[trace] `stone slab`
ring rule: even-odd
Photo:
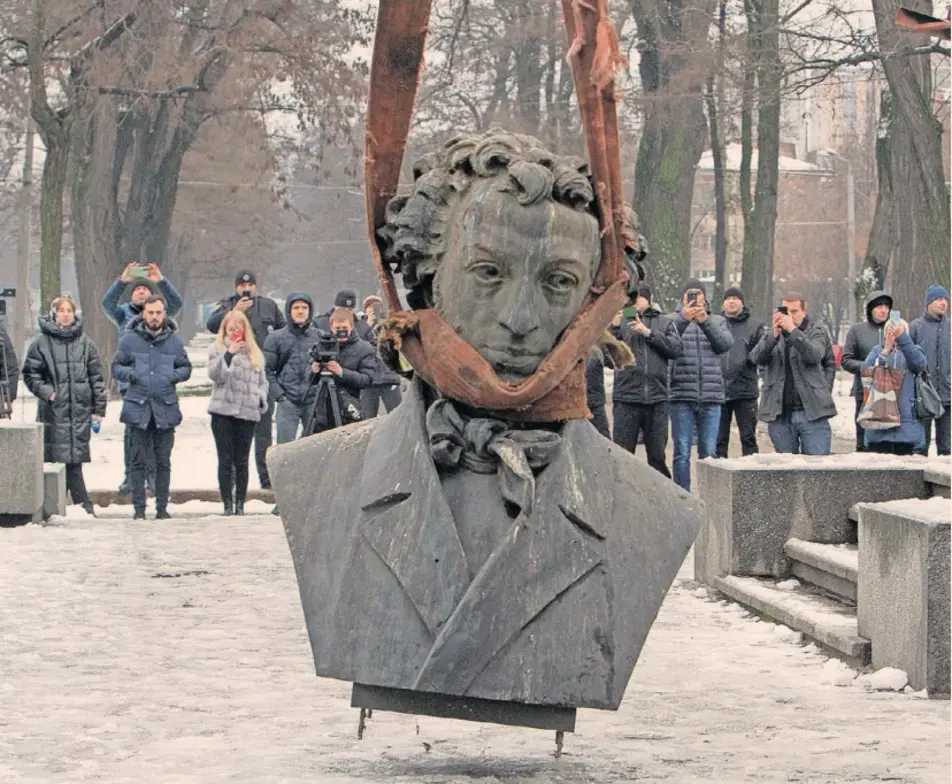
[[[784,552],[784,544],[791,538],[829,544],[856,543],[856,525],[850,521],[850,511],[855,503],[929,497],[931,490],[924,477],[925,458],[899,458],[863,454],[862,460],[847,456],[810,457],[787,455],[774,455],[724,460],[706,460],[698,462],[698,493],[706,505],[695,553],[695,572],[697,579],[710,585],[711,578],[726,575],[784,577],[790,575],[790,561]]]
[[[366,685],[354,683],[352,691],[352,707],[480,722],[558,731],[575,732],[576,710],[572,708],[516,703]]]
[[[54,515],[65,515],[67,510],[66,471],[64,464],[52,463],[45,463],[43,467],[44,489],[43,518],[48,519]]]
[[[777,587],[774,580],[728,576],[714,579],[710,586],[758,614],[795,629],[837,655],[856,665],[864,665],[870,660],[870,641],[861,636],[858,630],[855,612],[835,601],[804,589],[786,590]]]
[[[929,461],[924,473],[926,481],[932,485],[933,495],[938,497],[947,498],[952,497],[952,464],[946,460],[934,459]]]
[[[44,495],[43,444],[43,426],[37,423],[23,423],[0,420],[0,495],[0,522],[23,521],[39,521],[42,517]]]
[[[950,534],[950,503],[942,497],[925,501],[910,501],[862,506],[859,527],[859,576],[857,602],[859,630],[872,641],[872,663],[877,668],[889,666],[906,671],[912,688],[927,691],[930,697],[948,698],[950,691]]]
[[[835,545],[823,544],[792,538],[785,545],[785,553],[791,558],[856,584],[858,577],[858,551],[856,546],[850,545]]]

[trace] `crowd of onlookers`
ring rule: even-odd
[[[758,453],[757,422],[764,422],[775,451],[823,456],[832,450],[831,419],[838,413],[832,392],[837,365],[832,338],[800,294],[785,292],[767,324],[749,312],[741,288],[727,288],[716,314],[700,281],[689,280],[673,313],[663,314],[645,286],[615,318],[609,332],[631,350],[635,363],[614,370],[612,426],[605,411],[604,354],[594,349],[586,371],[593,425],[632,453],[642,443],[650,466],[690,490],[690,455],[695,443],[699,458],[726,457],[734,421],[744,456]],[[218,482],[225,515],[244,514],[252,444],[260,487],[270,488],[266,457],[275,429],[278,443],[377,415],[381,402],[388,412],[401,402],[401,376],[386,367],[377,354],[374,326],[385,314],[380,297],[366,297],[359,312],[354,291],[339,291],[330,311],[318,314],[308,293],[291,293],[283,307],[258,292],[256,274],[244,269],[235,276],[234,292],[219,303],[205,324],[215,337],[207,362],[212,391],[208,409],[218,457]],[[928,453],[934,427],[937,453],[950,455],[950,350],[949,291],[935,284],[926,293],[923,314],[907,324],[886,292],[874,291],[866,301],[864,320],[849,330],[842,353],[842,367],[856,377],[851,392],[856,401],[856,450],[906,455]],[[156,264],[130,264],[107,291],[101,305],[120,335],[110,369],[122,400],[125,474],[118,492],[131,496],[135,519],[144,519],[147,495],[154,495],[157,519],[167,519],[175,428],[183,420],[176,386],[189,379],[193,369],[174,319],[183,305],[182,297]],[[18,376],[38,400],[38,420],[44,423],[45,460],[65,464],[67,487],[73,502],[94,513],[81,468],[90,460],[90,437],[106,414],[107,389],[97,348],[85,334],[75,299],[64,293],[53,301],[20,367],[8,335],[0,328],[0,414],[16,394]],[[870,373],[874,366],[906,371],[896,393],[899,420],[887,427],[863,428]],[[917,415],[917,382],[925,375],[946,410],[934,420]],[[671,471],[666,464],[669,429],[674,448]]]
[[[617,314],[610,331],[630,347],[636,363],[615,370],[612,394],[613,426],[609,434],[604,391],[591,382],[589,402],[596,428],[632,453],[642,442],[649,465],[690,490],[690,454],[695,442],[699,458],[727,457],[732,423],[736,422],[743,456],[758,453],[757,422],[766,423],[770,442],[776,452],[812,455],[829,455],[832,443],[831,419],[838,413],[832,391],[838,362],[827,326],[810,315],[807,301],[801,294],[784,293],[768,324],[748,312],[743,290],[732,287],[724,292],[719,313],[714,313],[702,282],[690,279],[683,287],[681,299],[674,313],[663,315],[645,286],[638,291],[631,306]],[[935,284],[926,291],[923,313],[909,324],[894,310],[892,297],[880,290],[867,297],[864,320],[850,328],[842,353],[842,367],[855,376],[852,393],[856,400],[856,450],[904,455],[928,453],[934,428],[938,455],[950,455],[950,350],[949,291]],[[893,426],[864,429],[860,417],[871,375],[863,370],[878,365],[905,372],[898,393],[899,422]],[[916,414],[917,379],[926,373],[946,411],[937,419],[923,419]],[[603,357],[595,351],[589,358],[588,379],[601,374]],[[666,464],[669,424],[673,448],[672,471]]]

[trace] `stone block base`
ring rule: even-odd
[[[0,420],[0,502],[0,520],[15,521],[38,521],[42,518],[44,497],[43,440],[43,426],[36,423],[16,423],[6,420]]]
[[[65,474],[65,464],[47,463],[44,466],[44,489],[43,518],[48,519],[54,515],[65,515],[67,508],[67,498]]]

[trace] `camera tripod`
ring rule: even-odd
[[[312,377],[308,390],[308,396],[313,387],[318,387],[315,400],[306,419],[302,437],[313,435],[316,422],[319,412],[325,412],[329,402],[331,412],[332,422],[331,427],[339,427],[343,425],[343,420],[341,412],[341,401],[335,377],[330,371],[324,370],[322,365],[321,371]]]

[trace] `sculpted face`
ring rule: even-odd
[[[534,372],[576,315],[591,283],[600,255],[598,223],[593,216],[547,200],[524,207],[511,194],[498,192],[496,184],[490,181],[475,185],[459,207],[443,259],[436,273],[433,286],[436,311],[488,361],[501,381],[516,385]]]

